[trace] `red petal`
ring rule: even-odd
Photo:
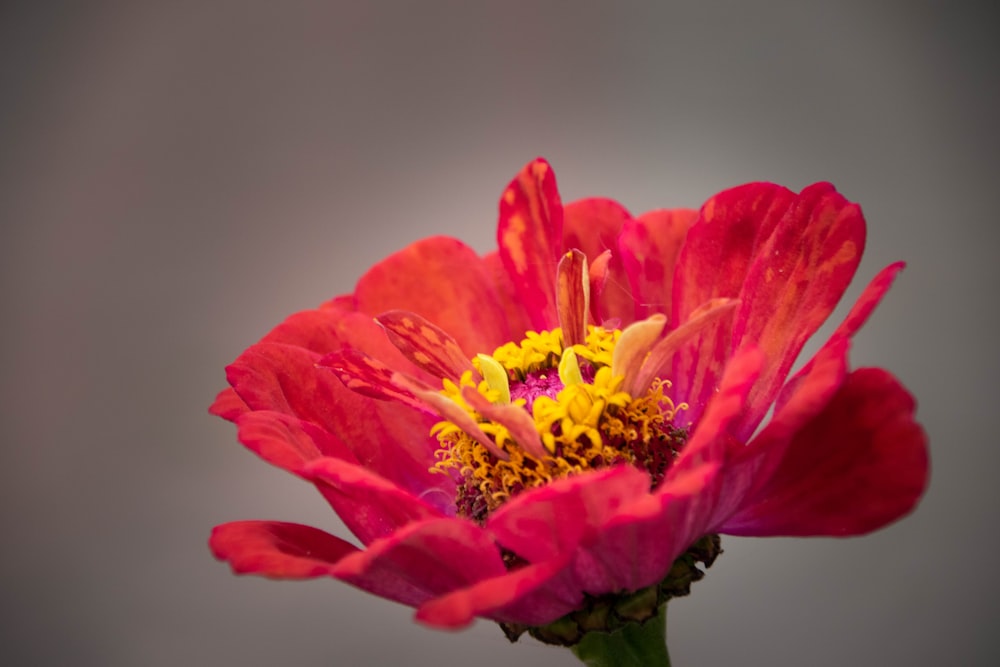
[[[317,459],[303,468],[302,474],[314,482],[350,530],[366,545],[377,539],[383,538],[410,523],[442,517],[441,511],[389,481],[360,466],[341,460],[330,458]],[[440,475],[442,485],[447,485],[449,489],[425,492],[424,497],[435,495],[435,500],[454,508],[453,490],[445,476]]]
[[[318,458],[333,457],[357,463],[355,455],[348,447],[322,428],[287,414],[271,411],[257,411],[245,414],[237,420],[240,441],[266,461],[288,471],[299,473],[305,464]]]
[[[293,523],[258,521],[238,521],[214,527],[210,540],[210,546],[216,558],[229,562],[234,572],[238,574],[257,574],[273,578],[302,579],[330,575],[334,565],[350,554],[357,552],[357,548],[343,540],[318,529]]]
[[[393,379],[399,375],[392,368],[354,348],[346,347],[329,354],[316,362],[317,367],[333,371],[346,388],[361,395],[377,399],[397,402],[416,410],[427,410],[426,405],[417,399],[412,391]]]
[[[467,371],[477,374],[469,358],[465,355],[456,341],[449,334],[421,316],[408,311],[395,310],[377,315],[376,320],[385,330],[390,340],[409,360],[429,373],[439,378],[446,378],[456,381]]]
[[[805,189],[763,245],[749,268],[740,297],[742,304],[733,325],[733,346],[750,341],[764,352],[768,361],[748,400],[749,404],[737,434],[744,437],[750,435],[767,412],[806,340],[821,326],[837,304],[854,275],[865,244],[865,222],[857,206],[849,203],[828,184],[816,184]]]
[[[548,451],[544,447],[536,427],[534,420],[523,406],[514,404],[492,404],[473,387],[467,386],[462,388],[462,396],[468,404],[488,420],[504,425],[516,443],[525,451],[536,458],[541,459],[549,455]],[[509,459],[506,453],[499,450],[503,455],[505,461]]]
[[[430,600],[418,608],[416,619],[434,627],[457,629],[467,626],[479,615],[499,621],[535,625],[545,625],[580,607],[583,600],[583,592],[567,580],[566,565],[568,558],[565,554],[553,560],[525,566],[511,572],[480,581],[470,586]]]
[[[441,518],[410,524],[387,537],[372,543],[366,551],[355,553],[337,563],[332,573],[338,578],[366,590],[377,590],[384,581],[407,581],[417,594],[404,599],[381,592],[377,594],[409,604],[418,604],[435,597],[506,572],[498,551],[490,536],[475,524],[461,519]]]
[[[489,267],[469,248],[457,240],[443,237],[434,237],[419,241],[392,255],[368,271],[359,281],[355,293],[358,309],[373,316],[388,311],[400,309],[420,314],[454,337],[469,358],[480,352],[488,352],[509,339],[508,326],[501,316],[502,310]]]
[[[663,313],[672,317],[672,294],[675,264],[686,235],[698,212],[690,209],[652,211],[624,224],[616,245],[620,249],[624,269],[631,292],[631,300],[634,304],[633,312],[628,313],[629,318],[642,319],[654,313]],[[675,321],[671,320],[671,326],[675,326]]]
[[[562,249],[563,210],[554,173],[546,161],[540,158],[525,166],[508,186],[501,197],[497,237],[500,257],[515,289],[535,328],[545,330],[557,327],[555,288],[556,265]]]
[[[676,324],[686,321],[697,308],[712,299],[738,297],[752,259],[796,197],[791,191],[773,184],[754,183],[724,191],[706,202],[688,232],[678,257],[674,277],[671,321]],[[672,394],[689,403],[691,407],[686,416],[696,420],[716,388],[718,380],[733,349],[729,327],[719,326],[707,331],[692,345],[686,346],[675,357],[674,368],[670,378],[674,384]]]
[[[230,384],[252,410],[270,410],[294,416],[323,428],[349,447],[361,463],[413,491],[437,485],[440,476],[430,474],[429,469],[434,463],[435,441],[428,434],[437,417],[402,408],[399,404],[371,400],[348,389],[327,369],[317,368],[318,355],[298,347],[272,343],[260,343],[250,348],[226,369]]]
[[[246,404],[233,389],[228,387],[219,392],[209,409],[210,414],[218,416],[228,421],[234,422],[238,416],[250,411]]]
[[[888,373],[880,369],[862,369],[852,373],[825,409],[800,430],[790,444],[775,474],[738,514],[726,523],[726,532],[739,535],[840,536],[865,534],[898,519],[913,509],[925,488],[928,474],[928,458],[925,433],[913,419],[915,404],[910,394]]]
[[[780,463],[789,443],[799,430],[825,407],[848,375],[847,354],[850,339],[841,337],[822,348],[809,365],[797,374],[795,379],[786,386],[780,396],[773,416],[762,431],[744,446],[741,441],[735,441],[728,453],[729,460],[723,471],[719,502],[713,516],[713,532],[726,531],[726,522],[745,501],[748,496],[756,492],[766,483]]]
[[[625,505],[649,492],[650,480],[647,474],[631,466],[623,465],[556,481],[543,487],[523,493],[503,505],[492,514],[486,525],[504,547],[533,562],[547,560],[576,549],[594,528],[606,521]]]
[[[624,224],[632,219],[630,212],[616,201],[604,198],[589,198],[566,204],[564,213],[563,248],[581,250],[586,256],[589,263],[593,266],[602,254],[610,252],[603,288],[592,292],[592,310],[597,322],[617,317],[625,325],[636,319],[633,296],[629,289],[624,267],[618,249],[617,238]]]
[[[495,251],[485,255],[483,259],[493,277],[504,318],[507,322],[511,341],[520,341],[526,332],[532,328],[531,320],[514,288],[510,278],[502,263],[499,252]]]

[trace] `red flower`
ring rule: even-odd
[[[525,167],[501,196],[497,252],[481,257],[457,240],[437,236],[415,243],[371,268],[352,293],[290,317],[226,368],[230,387],[218,395],[211,412],[237,423],[240,441],[262,458],[313,483],[364,547],[297,524],[254,521],[228,523],[214,529],[210,547],[237,572],[283,578],[330,576],[417,609],[417,618],[434,626],[459,627],[479,616],[509,624],[540,626],[573,611],[594,596],[640,590],[663,581],[675,560],[705,535],[858,535],[878,529],[910,512],[924,491],[928,469],[925,435],[913,419],[914,400],[895,378],[881,368],[848,369],[849,341],[884,295],[903,264],[890,265],[873,280],[832,336],[798,373],[787,377],[803,345],[828,317],[855,273],[866,239],[862,212],[825,183],[799,192],[760,182],[727,190],[710,199],[700,210],[659,210],[635,218],[613,200],[589,199],[562,206],[550,166],[538,159]]]

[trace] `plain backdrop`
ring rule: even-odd
[[[417,238],[440,233],[459,237],[483,253],[494,247],[497,198],[510,177],[536,154],[551,159],[566,201],[593,195],[616,197],[636,213],[657,207],[696,206],[721,189],[751,180],[774,180],[795,189],[826,179],[863,207],[870,225],[867,253],[848,300],[886,263],[904,258],[910,265],[855,343],[854,364],[887,366],[916,394],[932,446],[931,488],[915,514],[877,534],[852,540],[723,539],[726,552],[690,596],[669,605],[669,643],[675,665],[1000,665],[997,553],[1000,453],[997,440],[998,132],[997,21],[988,4],[900,2],[771,3],[503,2],[246,2],[5,3],[0,11],[0,564],[0,662],[7,665],[152,666],[573,665],[571,654],[527,640],[512,646],[488,621],[454,634],[414,624],[411,611],[330,580],[288,584],[234,576],[207,551],[211,526],[244,517],[298,521],[347,535],[315,491],[241,448],[232,426],[207,415],[207,405],[224,383],[223,367],[287,315],[348,291],[369,265]]]

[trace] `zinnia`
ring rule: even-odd
[[[562,206],[550,165],[539,158],[526,166],[504,191],[500,203],[497,252],[481,257],[457,240],[440,236],[419,241],[382,261],[361,277],[354,292],[288,318],[227,368],[228,384],[210,410],[237,425],[241,442],[264,459],[313,483],[363,547],[305,525],[265,521],[233,522],[215,528],[210,547],[237,572],[284,578],[333,577],[417,609],[416,618],[435,627],[460,628],[479,616],[497,621],[513,639],[526,630],[545,641],[575,645],[581,658],[615,649],[607,640],[660,627],[667,598],[685,593],[719,552],[717,535],[854,536],[880,528],[911,511],[925,488],[928,469],[925,435],[913,418],[915,401],[896,379],[882,368],[848,369],[849,341],[884,295],[903,264],[893,264],[878,274],[818,353],[789,378],[794,359],[838,303],[858,267],[866,236],[862,213],[826,183],[796,193],[769,183],[753,183],[721,192],[697,210],[660,210],[636,217],[612,200],[592,198]]]

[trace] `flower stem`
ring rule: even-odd
[[[594,632],[587,633],[578,644],[570,649],[587,667],[671,667],[666,644],[666,605],[664,604],[655,616],[642,623],[630,623],[621,629],[612,633]]]

